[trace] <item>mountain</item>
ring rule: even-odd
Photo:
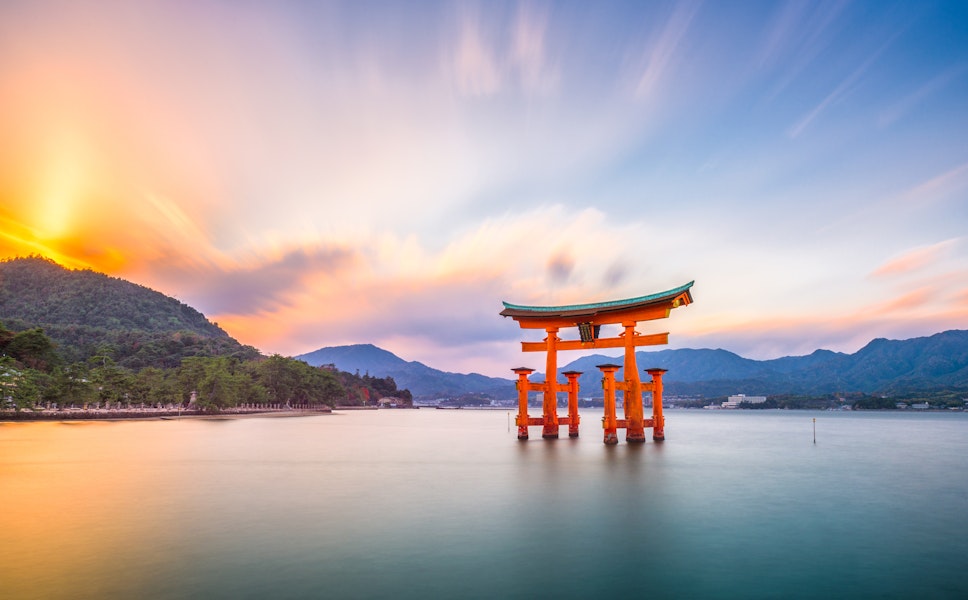
[[[699,350],[685,349],[636,352],[639,369],[662,368],[669,370],[663,379],[666,393],[673,395],[723,396],[736,393],[755,395],[791,394],[822,395],[840,392],[891,393],[948,388],[968,388],[968,331],[952,330],[926,337],[903,340],[876,339],[854,354],[818,350],[809,355],[760,361],[747,359],[725,350]],[[596,365],[606,363],[622,363],[622,358],[594,354],[569,363],[560,369],[584,372],[579,381],[583,390],[597,389],[601,378]]]
[[[636,352],[639,369],[660,368],[669,370],[664,379],[666,394],[716,397],[739,393],[751,395],[772,395],[783,394],[822,395],[851,392],[878,393],[898,393],[949,388],[968,390],[968,331],[952,330],[926,337],[903,340],[876,339],[854,354],[818,350],[808,355],[757,361],[720,349],[683,349]],[[514,381],[475,374],[465,375],[439,371],[418,362],[409,362],[385,350],[367,344],[324,348],[296,357],[312,365],[333,364],[340,370],[365,372],[378,377],[392,376],[399,386],[408,388],[419,398],[451,397],[471,393],[485,393],[496,399],[516,398]],[[622,356],[593,355],[577,359],[561,367],[560,371],[572,370],[584,372],[579,380],[582,397],[599,397],[601,377],[597,364],[622,363]],[[531,381],[543,381],[543,375],[535,372]]]
[[[469,394],[486,394],[496,399],[508,399],[516,397],[513,380],[489,377],[475,373],[461,374],[441,371],[415,361],[408,362],[392,353],[370,344],[328,347],[294,357],[314,366],[331,364],[341,371],[368,373],[373,376],[393,378],[398,387],[409,389],[415,398],[423,400],[454,397]]]
[[[147,366],[170,367],[178,365],[182,357],[198,355],[235,355],[245,358],[257,356],[259,351],[239,343],[201,313],[176,299],[139,285],[90,270],[69,270],[41,256],[0,260],[0,322],[9,329],[17,331],[39,327],[58,345],[58,352],[69,362],[81,361],[94,356],[108,356],[124,367],[137,368]]]

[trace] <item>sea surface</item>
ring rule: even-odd
[[[508,411],[418,410],[348,412],[310,417],[0,424],[0,598],[600,598],[968,598],[968,413],[939,413],[668,410],[665,443],[602,445],[599,413],[585,411],[581,438],[544,441],[535,427],[530,441],[519,442]]]

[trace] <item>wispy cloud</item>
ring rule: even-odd
[[[543,95],[555,91],[559,77],[558,69],[551,64],[548,52],[548,22],[549,16],[547,7],[540,7],[536,4],[521,3],[518,8],[513,27],[513,38],[511,52],[512,62],[519,78],[521,89],[528,95]]]
[[[444,49],[445,60],[450,60],[458,91],[467,96],[490,96],[505,92],[522,93],[527,96],[548,94],[556,89],[559,75],[548,54],[548,8],[536,3],[523,3],[518,5],[506,26],[511,35],[501,35],[505,24],[499,11],[487,11],[481,6],[466,4],[461,5],[458,34],[454,46]]]
[[[773,99],[779,95],[809,68],[825,49],[836,42],[835,25],[847,6],[847,2],[820,3],[801,0],[782,4],[768,29],[759,53],[759,67],[765,69],[781,69],[771,91],[766,97]]]
[[[927,246],[912,249],[890,259],[875,269],[869,276],[874,277],[894,277],[920,271],[927,267],[932,265],[949,254],[960,241],[959,239],[950,239]]]
[[[822,112],[852,92],[862,79],[869,69],[892,43],[898,34],[895,34],[883,44],[865,60],[846,78],[816,106],[800,118],[787,132],[788,137],[795,139],[801,135]]]
[[[905,117],[930,98],[937,95],[955,80],[968,72],[968,68],[964,64],[959,66],[947,69],[934,77],[913,91],[903,96],[882,111],[878,118],[878,126],[887,127]]]
[[[968,187],[968,163],[965,163],[912,187],[902,196],[905,200],[916,201],[935,201],[947,197]]]
[[[644,60],[644,66],[635,88],[635,95],[640,98],[651,98],[656,92],[661,82],[673,65],[677,52],[682,45],[691,23],[700,7],[699,2],[679,2],[659,34],[651,45],[647,49]]]
[[[337,274],[351,268],[358,258],[351,249],[337,247],[325,248],[297,248],[254,265],[244,264],[230,270],[219,270],[211,269],[207,272],[193,273],[194,280],[183,288],[186,296],[191,298],[196,305],[203,306],[212,314],[255,315],[272,311],[293,302],[293,297],[304,291],[307,279],[324,277],[330,281],[335,280]],[[184,272],[179,279],[186,279],[188,274]]]
[[[872,317],[879,317],[892,316],[899,312],[909,314],[919,311],[930,303],[936,291],[928,286],[906,291],[901,295],[882,303],[869,307],[865,310],[865,314],[869,320]]]
[[[502,76],[497,49],[492,41],[486,37],[480,13],[465,9],[461,19],[456,50],[447,50],[447,55],[452,57],[457,86],[462,93],[473,96],[486,96],[499,92],[502,86]]]

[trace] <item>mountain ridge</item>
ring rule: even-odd
[[[417,361],[407,361],[388,351],[371,344],[350,345],[327,347],[293,357],[314,366],[333,364],[337,369],[349,372],[358,371],[381,377],[392,377],[398,386],[409,389],[415,398],[428,399],[455,397],[467,394],[484,394],[500,399],[510,397],[507,392],[508,385],[513,391],[513,380],[490,377],[477,373],[454,373],[435,369]]]
[[[668,395],[701,396],[722,396],[738,393],[753,395],[799,394],[822,395],[851,392],[872,393],[895,393],[946,388],[968,389],[968,330],[951,330],[927,336],[900,340],[876,338],[853,354],[820,349],[806,355],[763,360],[748,359],[724,349],[670,349],[636,352],[639,369],[662,368],[669,370],[664,378],[665,390]],[[334,363],[339,369],[367,371],[376,376],[389,376],[421,398],[452,396],[469,393],[487,394],[500,401],[516,397],[513,380],[474,374],[447,373],[415,361],[410,362],[372,344],[323,348],[294,358],[317,364]],[[584,372],[579,381],[583,397],[597,396],[601,376],[596,364],[621,363],[623,358],[597,354],[574,360],[562,366],[559,371],[574,370]],[[386,363],[366,362],[370,355],[381,356]],[[534,373],[532,381],[543,381],[543,373]],[[345,357],[356,356],[356,362],[350,363]]]

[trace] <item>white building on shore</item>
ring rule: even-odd
[[[727,409],[732,409],[739,408],[741,403],[756,404],[760,404],[766,401],[766,396],[747,396],[744,394],[730,395],[727,401],[722,403],[722,408]]]

